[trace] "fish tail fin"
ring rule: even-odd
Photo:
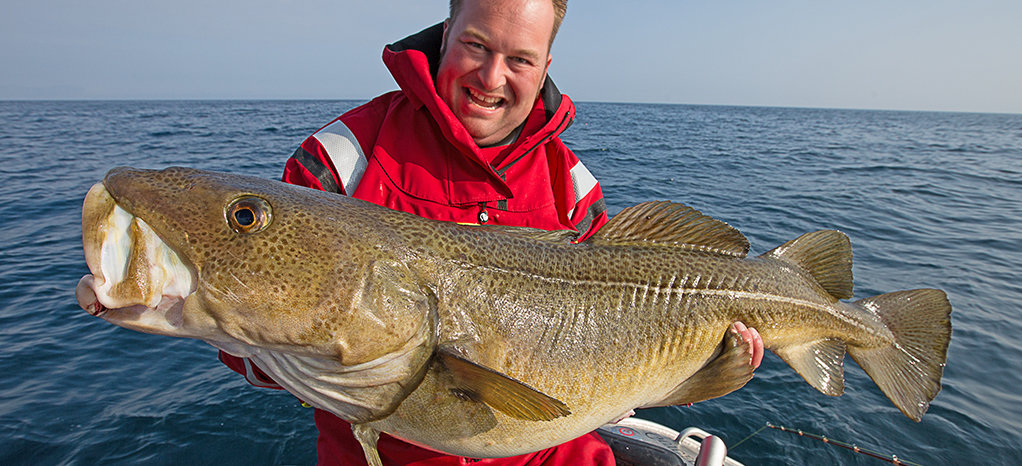
[[[944,292],[936,289],[921,289],[894,292],[860,300],[853,303],[862,306],[879,317],[894,335],[894,341],[888,346],[865,348],[848,344],[848,352],[893,403],[908,417],[918,422],[929,407],[930,402],[940,390],[940,385],[952,331],[950,319],[951,306]]]

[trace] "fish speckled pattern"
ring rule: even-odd
[[[748,242],[736,229],[677,203],[650,202],[625,210],[585,243],[570,243],[571,232],[543,232],[519,228],[467,226],[428,220],[354,199],[255,178],[182,168],[159,170],[114,169],[88,194],[82,212],[86,259],[93,274],[83,278],[76,291],[81,307],[115,324],[140,331],[201,339],[232,354],[251,358],[295,396],[352,422],[371,459],[375,432],[381,431],[449,453],[477,457],[507,456],[541,449],[577,437],[635,408],[689,403],[723,395],[743,386],[752,376],[747,348],[726,331],[737,320],[759,329],[766,345],[820,391],[834,396],[843,393],[843,355],[850,354],[904,414],[918,421],[939,389],[951,333],[949,304],[943,292],[930,289],[896,292],[851,302],[851,246],[846,236],[836,231],[811,232],[757,257],[746,257]],[[124,276],[111,287],[105,279]]]

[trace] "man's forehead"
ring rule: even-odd
[[[459,36],[468,36],[488,44],[499,45],[510,50],[516,55],[526,55],[541,58],[547,53],[553,31],[554,15],[552,4],[549,0],[466,0],[455,18],[451,18],[454,26],[462,31],[452,31]]]

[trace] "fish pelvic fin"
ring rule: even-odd
[[[853,302],[878,315],[894,335],[894,343],[876,348],[862,348],[850,345],[847,351],[893,403],[908,417],[919,422],[932,400],[940,390],[942,374],[946,363],[947,352],[952,332],[950,314],[952,309],[945,293],[935,288],[893,292]]]
[[[696,403],[725,395],[742,387],[753,377],[752,356],[751,346],[742,338],[727,330],[721,344],[718,348],[718,354],[699,370],[680,384],[666,397],[660,401],[643,407],[669,406]]]
[[[837,299],[851,299],[853,295],[852,270],[852,251],[849,238],[845,234],[835,230],[822,230],[805,234],[765,253],[761,257],[773,258],[797,265],[815,279],[822,288]]]
[[[440,347],[437,354],[441,362],[451,373],[454,379],[456,393],[460,396],[484,403],[494,409],[514,418],[535,421],[547,421],[569,415],[570,411],[565,403],[547,395],[515,379],[466,359],[449,347]]]
[[[363,450],[368,466],[383,466],[377,447],[377,443],[380,432],[364,424],[352,424],[351,428],[354,436],[360,444]]]
[[[844,390],[844,379],[843,362],[847,347],[843,341],[836,339],[822,339],[797,345],[791,345],[780,347],[770,347],[771,351],[779,356],[812,386],[824,394],[832,396],[840,396]]]
[[[749,249],[749,242],[738,230],[724,222],[705,215],[691,207],[666,201],[650,201],[622,210],[584,243],[603,245],[638,244],[658,244],[729,255],[739,257],[745,257]]]

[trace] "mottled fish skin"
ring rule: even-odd
[[[620,213],[592,239],[578,245],[566,241],[568,235],[517,228],[468,226],[428,220],[346,197],[250,177],[180,168],[159,171],[116,168],[88,195],[82,212],[87,261],[95,277],[85,277],[76,292],[81,306],[120,326],[148,332],[202,339],[230,353],[251,358],[294,395],[357,424],[367,452],[374,450],[374,431],[386,432],[432,449],[473,457],[509,456],[556,445],[590,431],[634,408],[686,403],[716,397],[741,387],[752,375],[747,348],[727,333],[736,320],[758,329],[766,344],[823,393],[838,395],[843,391],[842,363],[846,349],[905,414],[917,421],[938,391],[950,336],[950,304],[939,290],[899,292],[854,302],[840,301],[851,298],[851,249],[843,233],[823,231],[807,234],[759,257],[747,258],[748,243],[737,230],[686,207],[665,202],[644,204]],[[112,237],[112,202],[157,234],[194,276],[193,293],[167,293],[163,321],[124,302],[152,292],[133,292],[123,283],[108,293],[96,285],[104,275],[103,238]],[[145,270],[147,255],[126,253],[129,270]],[[135,245],[155,241],[143,227],[129,239]]]

